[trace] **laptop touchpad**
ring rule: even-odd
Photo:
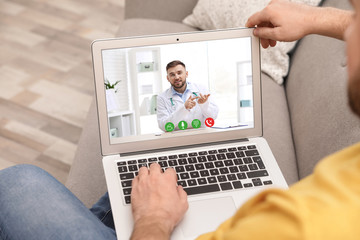
[[[231,197],[222,197],[224,198],[219,198],[204,200],[199,201],[189,202],[189,209],[183,221],[182,220],[181,228],[186,238],[187,237],[196,237],[204,233],[210,232],[216,230],[219,225],[226,220],[232,216],[236,211],[235,203]]]

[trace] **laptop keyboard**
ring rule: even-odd
[[[182,186],[189,196],[190,195],[214,192],[225,191],[243,188],[247,188],[272,184],[272,181],[267,179],[269,175],[255,145],[244,146],[218,149],[180,154],[123,161],[117,163],[121,183],[123,190],[124,200],[126,204],[131,204],[131,188],[133,178],[138,174],[138,170],[143,166],[149,167],[152,163],[156,162],[165,170],[170,167],[174,168],[177,174],[178,180],[178,185]]]

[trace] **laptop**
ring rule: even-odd
[[[103,164],[118,239],[130,239],[133,227],[133,221],[131,209],[131,183],[140,167],[157,162],[164,170],[172,166],[177,172],[178,182],[188,194],[189,208],[181,223],[177,226],[172,235],[171,239],[193,239],[201,234],[213,231],[224,221],[233,215],[242,204],[257,193],[267,188],[287,188],[286,182],[266,141],[262,136],[262,118],[259,39],[253,35],[253,29],[243,28],[211,31],[126,38],[97,40],[93,42],[92,49],[101,145]],[[172,86],[166,68],[168,64],[175,61],[181,61],[186,67],[186,97],[174,92],[179,86]],[[188,96],[193,98],[195,108],[188,110],[183,105]],[[197,102],[199,94],[210,95],[207,100],[207,105]]]

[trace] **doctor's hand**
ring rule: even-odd
[[[177,178],[175,170],[173,168],[169,168],[163,173],[159,164],[154,163],[150,165],[149,169],[145,167],[140,168],[138,175],[132,182],[131,202],[134,221],[134,229],[131,239],[169,239],[172,232],[175,227],[182,219],[188,208],[187,194],[182,187],[177,185]]]
[[[184,104],[186,109],[190,110],[191,109],[196,105],[196,101],[194,101],[200,97],[194,97],[194,98],[190,96],[185,102],[185,104]]]
[[[197,102],[200,104],[204,104],[208,99],[210,95],[211,94],[203,95],[200,93],[200,97],[199,97]]]

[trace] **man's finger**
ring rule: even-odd
[[[161,166],[157,163],[152,163],[150,166],[149,171],[150,169],[150,175],[155,174],[163,173],[162,172]]]
[[[178,179],[177,178],[176,172],[173,168],[169,167],[171,168],[167,168],[164,173],[166,175],[168,175],[175,180],[176,183]]]
[[[248,18],[248,20],[245,25],[246,27],[251,28],[249,27],[254,27],[261,24],[262,23],[266,22],[270,22],[270,20],[266,13],[264,11],[260,11],[258,12],[257,12]]]

